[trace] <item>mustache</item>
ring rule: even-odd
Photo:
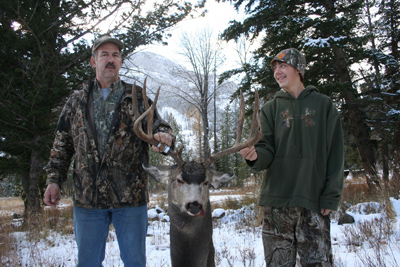
[[[106,64],[105,68],[110,67],[110,66],[114,68],[115,68],[115,65],[111,62],[110,62]]]

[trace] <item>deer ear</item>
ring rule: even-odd
[[[213,170],[214,169],[210,169],[208,170],[209,174],[208,177],[209,177],[211,185],[216,189],[218,189],[222,184],[227,182],[235,178],[235,176]]]
[[[142,164],[143,169],[147,172],[150,176],[151,177],[158,182],[162,183],[167,184],[169,180],[171,169],[169,166],[154,166]]]

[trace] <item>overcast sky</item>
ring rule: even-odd
[[[240,15],[229,2],[222,2],[218,3],[214,0],[208,0],[204,8],[208,11],[204,17],[186,20],[178,24],[176,28],[171,31],[172,37],[168,39],[168,46],[156,45],[145,47],[143,51],[148,51],[160,54],[174,61],[179,61],[178,52],[180,44],[180,40],[182,32],[192,33],[201,32],[203,29],[208,28],[217,36],[229,26],[229,21],[234,20],[243,21],[244,16],[242,11]],[[233,48],[234,44],[228,44],[225,42],[222,44],[223,48],[223,52],[226,58],[224,70],[233,68],[237,61],[237,54]]]

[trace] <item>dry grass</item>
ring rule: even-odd
[[[356,205],[357,203],[370,202],[370,201],[382,203],[385,207],[385,211],[387,215],[390,219],[395,219],[396,213],[390,200],[390,197],[398,198],[400,192],[399,189],[398,182],[394,181],[387,183],[382,182],[378,190],[369,190],[365,177],[361,178],[358,178],[345,181],[343,191],[341,203],[342,208],[344,207],[343,203],[348,203],[352,205]]]
[[[243,216],[242,222],[238,227],[251,227],[255,232],[255,228],[262,224],[262,207],[256,205],[258,200],[258,191],[251,187],[246,188],[231,188],[228,190],[224,190],[221,192],[212,193],[212,195],[222,195],[227,196],[222,202],[218,203],[212,203],[212,208],[221,208],[225,210],[239,210],[245,206],[251,206],[252,212],[252,216]],[[240,197],[237,196],[240,195]]]
[[[24,232],[33,245],[45,240],[50,234],[50,232],[55,232],[60,233],[63,235],[73,234],[73,210],[70,199],[62,199],[62,205],[58,208],[44,208],[40,217],[29,220],[24,219],[22,216],[24,209],[24,202],[19,198],[14,197],[10,198],[0,198],[0,259],[7,258],[7,262],[0,261],[5,266],[15,266],[20,264],[20,257],[18,247],[18,241],[15,237],[15,233]]]
[[[359,203],[368,201],[369,197],[368,190],[368,186],[365,184],[345,184],[342,195],[342,202],[345,201],[353,205]]]
[[[252,192],[252,191],[243,187],[237,187],[235,188],[224,189],[218,190],[214,190],[210,191],[210,194],[216,196],[220,195],[224,196],[229,195],[248,194],[246,193]]]
[[[400,266],[396,256],[400,250],[400,246],[398,242],[399,237],[396,233],[397,229],[395,222],[387,217],[383,217],[370,221],[359,222],[355,225],[350,225],[346,226],[346,233],[344,241],[345,241],[346,245],[350,251],[355,251],[356,255],[363,266]]]
[[[13,214],[22,214],[24,206],[21,198],[0,198],[0,258],[6,256],[9,261],[8,263],[0,262],[6,266],[17,266],[20,261],[19,257],[21,256],[18,251],[18,240],[16,240],[14,233],[19,232],[25,232],[29,237],[29,241],[38,243],[51,233],[56,232],[65,235],[73,234],[73,210],[70,199],[62,199],[63,205],[59,208],[45,208],[41,217],[39,223],[22,223],[22,219],[17,219],[13,218]],[[396,245],[400,237],[398,236],[393,236],[395,226],[391,220],[387,218],[384,218],[371,222],[362,223],[353,227],[349,226],[346,231],[347,233],[345,242],[350,251],[356,251],[360,262],[369,261],[378,266],[385,266],[383,255],[400,250],[400,245]],[[228,196],[220,204],[212,203],[213,208],[219,207],[228,210],[238,210],[245,206],[252,205],[257,203],[258,195],[258,188],[234,188],[211,191],[211,194],[215,196]],[[368,193],[367,187],[365,183],[349,183],[347,180],[343,193],[343,201],[354,205],[358,203],[371,201],[371,197]],[[262,221],[262,209],[255,205],[251,216],[245,216],[238,227],[243,226],[253,228],[253,231],[259,231],[258,227]],[[167,195],[165,190],[161,190],[156,194],[152,191],[149,207],[157,205],[166,211],[168,202]],[[367,246],[374,249],[373,259],[363,254],[362,246]],[[250,261],[254,256],[254,251],[239,251],[243,258]],[[393,256],[390,260],[388,266],[397,266],[396,258]],[[217,255],[217,262],[219,257],[229,257],[227,250]],[[337,266],[340,266],[340,262],[337,262]],[[41,256],[37,255],[39,261]],[[240,199],[236,195],[241,195]],[[370,264],[364,266],[374,266]]]
[[[160,192],[150,197],[150,202],[148,205],[149,208],[152,208],[157,206],[164,210],[165,211],[167,211],[168,205],[168,197],[166,192]]]
[[[9,222],[9,219],[5,219],[4,217],[0,217],[0,224],[1,222],[0,231],[0,258],[3,258],[3,256],[7,255],[12,253],[14,246],[13,244],[15,244],[15,239],[13,235],[14,230],[12,226]]]
[[[12,253],[14,249],[14,245],[16,241],[13,235],[16,228],[20,225],[19,221],[21,220],[16,218],[20,216],[24,210],[24,206],[23,202],[20,198],[14,197],[9,198],[0,198],[0,224],[1,222],[0,231],[0,259],[4,256]]]
[[[16,240],[13,234],[15,232],[15,228],[21,223],[18,223],[17,219],[13,219],[13,214],[16,218],[18,216],[14,214],[22,214],[24,208],[23,201],[19,198],[0,198],[0,224],[1,222],[0,231],[0,258],[14,254]]]
[[[229,209],[239,209],[245,206],[256,204],[258,199],[257,195],[245,193],[239,197],[236,196],[239,194],[235,194],[235,196],[229,196],[225,198],[222,202],[217,205],[212,206],[215,207],[221,208],[226,210]]]
[[[20,214],[22,214],[24,209],[24,205],[22,199],[18,197],[11,197],[9,198],[0,198],[0,217],[5,217],[3,216],[11,215],[15,213]]]

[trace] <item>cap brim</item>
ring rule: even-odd
[[[112,43],[116,45],[119,49],[121,52],[124,48],[124,44],[119,40],[114,38],[110,38],[105,40],[98,42],[100,43],[94,44],[96,45],[92,48],[92,52],[94,52],[102,45],[106,43]]]

